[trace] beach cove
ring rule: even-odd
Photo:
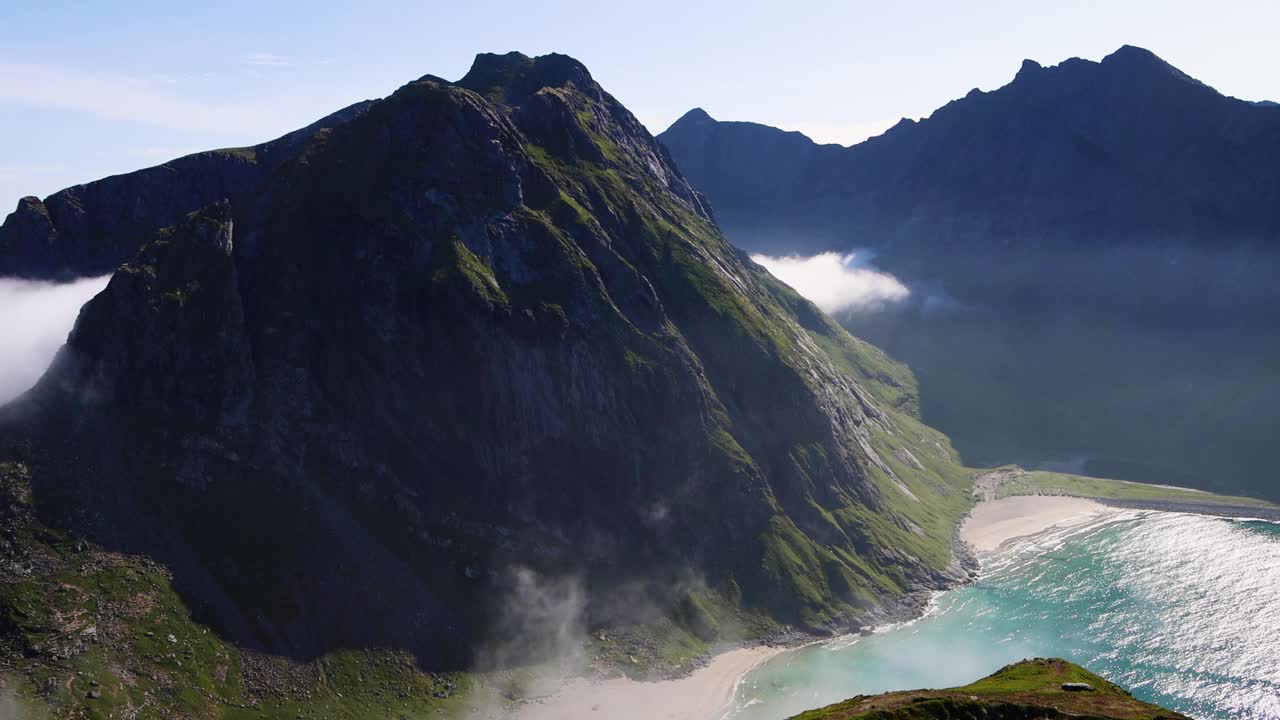
[[[567,681],[557,692],[522,703],[513,714],[517,720],[634,720],[657,718],[669,720],[719,720],[726,717],[742,717],[744,700],[734,694],[753,673],[773,663],[786,663],[789,655],[817,650],[761,646],[735,649],[715,656],[708,664],[679,679],[648,682],[619,677],[593,680],[579,678]],[[1058,496],[1020,496],[979,502],[961,529],[961,538],[982,555],[1034,535],[1072,530],[1116,518],[1125,512],[1092,500]],[[849,637],[813,644],[813,648],[839,647],[859,642],[858,638]],[[890,625],[876,633],[882,637],[912,623]]]

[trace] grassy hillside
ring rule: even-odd
[[[1182,715],[1134,699],[1126,690],[1075,664],[1059,659],[1035,659],[1008,666],[990,676],[966,686],[940,690],[919,690],[858,697],[796,716],[795,720],[938,720],[954,718],[987,718],[991,720],[1030,720],[1034,718],[1089,718],[1113,720],[1178,720]],[[1064,684],[1087,684],[1092,690],[1072,691],[1064,688]]]
[[[1113,500],[1139,501],[1178,502],[1217,505],[1250,506],[1265,508],[1277,508],[1273,503],[1249,497],[1220,495],[1193,489],[1097,478],[1043,471],[1015,471],[1006,474],[999,484],[995,496],[1002,497],[1021,495],[1060,495]]]
[[[464,717],[481,698],[472,691],[478,679],[464,673],[423,673],[408,653],[385,650],[338,651],[305,663],[248,651],[225,641],[192,617],[192,610],[174,589],[167,569],[144,557],[107,551],[43,524],[35,516],[26,466],[0,462],[0,561],[6,569],[0,580],[0,716],[8,709],[20,718],[219,718],[227,720],[318,718],[357,720],[392,717]]]

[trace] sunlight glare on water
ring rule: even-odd
[[[1130,689],[1136,697],[1203,719],[1280,719],[1280,525],[1174,513],[1132,512],[1089,527],[1041,535],[985,559],[978,583],[940,594],[924,618],[865,638],[842,638],[778,656],[743,678],[728,719],[736,720],[775,720],[861,693],[965,684],[1022,658],[1055,656],[1070,659]]]

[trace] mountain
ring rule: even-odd
[[[750,123],[716,121],[699,109],[689,112],[659,137],[695,187],[707,195],[729,239],[742,248],[774,256],[857,250],[910,287],[911,299],[881,312],[850,310],[838,315],[845,327],[909,364],[921,379],[925,420],[949,434],[968,462],[985,465],[1011,461],[1143,481],[1187,483],[1215,490],[1280,497],[1268,469],[1274,463],[1261,429],[1280,423],[1280,318],[1273,309],[1280,303],[1280,173],[1280,110],[1224,96],[1143,49],[1125,46],[1097,63],[1076,58],[1048,68],[1027,60],[1010,83],[990,92],[975,90],[919,121],[903,120],[883,134],[851,147],[815,144],[801,135]]]
[[[957,521],[970,505],[969,478],[943,436],[918,422],[914,380],[905,368],[850,335],[727,243],[700,197],[637,120],[570,57],[483,54],[458,83],[427,76],[309,138],[255,189],[192,212],[150,236],[85,308],[50,370],[34,389],[0,411],[0,458],[10,477],[15,536],[37,538],[41,557],[82,562],[59,538],[86,543],[95,556],[161,563],[180,602],[227,642],[299,662],[321,662],[349,649],[396,648],[413,654],[422,669],[448,671],[546,656],[569,628],[590,629],[596,651],[667,669],[685,664],[713,642],[802,628],[819,633],[906,614],[969,571],[951,549]],[[35,610],[82,597],[46,595],[52,559],[1,587],[9,646],[39,658],[62,626]],[[215,697],[243,697],[244,687],[203,674],[190,680]]]
[[[1057,659],[1038,659],[1024,661],[1005,667],[988,677],[966,686],[942,690],[922,690],[887,693],[875,696],[860,696],[841,703],[803,713],[793,720],[907,720],[923,720],[982,717],[997,720],[1028,720],[1034,718],[1085,718],[1105,720],[1180,720],[1185,716],[1135,699],[1124,689],[1072,663]]]
[[[316,133],[339,126],[362,114],[371,104],[369,100],[352,105],[277,139],[251,147],[214,150],[181,157],[161,165],[64,189],[44,199],[24,197],[0,227],[0,276],[61,280],[108,274],[136,251],[145,239],[160,228],[171,225],[185,215],[224,198],[243,196],[256,190],[268,176],[296,155]]]
[[[991,92],[975,90],[919,121],[903,120],[883,134],[851,147],[815,144],[800,135],[748,123],[718,123],[698,109],[688,113],[659,136],[695,185],[707,192],[731,236],[753,251],[772,252],[906,244],[942,250],[948,245],[973,250],[1015,243],[1025,251],[1051,250],[1055,243],[1110,244],[1118,239],[1145,245],[1191,242],[1270,245],[1280,229],[1280,179],[1273,170],[1280,157],[1280,111],[1225,96],[1182,73],[1148,51],[1127,46],[1097,62],[1073,59],[1048,69],[1028,59],[1010,84]]]

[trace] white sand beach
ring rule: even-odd
[[[1010,540],[1036,534],[1051,528],[1064,528],[1095,521],[1120,511],[1092,500],[1059,496],[1015,496],[994,500],[985,500],[977,504],[961,528],[961,538],[981,552],[994,551]]]
[[[715,656],[708,665],[697,670],[686,678],[656,682],[642,682],[621,678],[596,681],[577,679],[567,682],[557,693],[525,704],[513,715],[518,720],[718,720],[727,710],[737,684],[746,673],[763,661],[786,649],[772,647],[757,647],[732,650]]]

